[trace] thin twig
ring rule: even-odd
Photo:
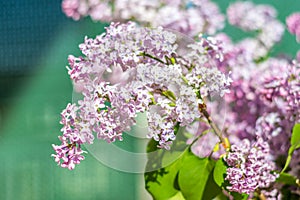
[[[223,138],[222,133],[218,127],[212,120],[208,112],[207,112],[205,104],[198,104],[198,108],[200,112],[204,115],[214,132],[218,137],[221,142],[225,145],[227,143],[225,139]]]
[[[145,52],[141,53],[140,56],[142,56],[150,58],[155,60],[163,64],[167,65],[169,64],[165,62],[160,59],[149,54]]]

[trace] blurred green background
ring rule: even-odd
[[[93,23],[89,18],[76,22],[66,18],[61,12],[60,1],[56,0],[37,1],[31,0],[23,0],[7,1],[1,0],[0,5],[0,97],[0,200],[30,199],[53,199],[60,200],[77,199],[126,200],[146,198],[141,174],[134,174],[119,172],[103,165],[90,155],[86,155],[86,160],[72,171],[58,167],[50,156],[53,152],[51,144],[59,144],[58,136],[60,132],[61,125],[59,123],[61,110],[72,100],[72,86],[66,68],[68,54],[81,55],[78,46],[86,35],[93,37],[103,31],[103,24]],[[295,0],[275,1],[260,1],[255,2],[266,3],[272,3],[278,10],[280,20],[284,22],[286,16],[295,11],[300,11],[300,2]],[[286,32],[284,39],[274,50],[273,55],[284,52],[293,57],[300,45],[295,42],[295,37]],[[243,32],[230,26],[224,30],[236,40],[243,36]],[[224,0],[218,0],[223,14],[230,1]]]

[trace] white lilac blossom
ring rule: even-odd
[[[226,173],[226,180],[228,180],[230,185],[226,187],[230,191],[249,194],[253,193],[256,189],[261,188],[266,188],[270,186],[275,181],[278,176],[278,174],[272,172],[275,168],[275,163],[269,159],[270,154],[269,153],[270,149],[268,144],[261,138],[257,138],[257,141],[252,143],[246,139],[236,145],[232,145],[230,151],[225,158],[226,163],[229,166]]]
[[[172,29],[191,36],[195,36],[200,33],[214,34],[217,31],[223,28],[225,19],[224,15],[220,13],[218,6],[210,0],[178,0],[174,1],[166,0],[150,0],[152,1],[144,0],[63,0],[62,4],[62,8],[65,14],[75,20],[78,20],[83,17],[90,16],[93,20],[98,21],[109,22],[113,21],[117,22],[125,22],[129,20],[135,20],[142,24],[154,27],[162,26],[166,28]]]
[[[208,40],[201,38],[195,44],[186,46],[188,54],[181,55],[177,53],[178,47],[176,35],[160,27],[156,29],[142,28],[131,22],[124,24],[113,23],[107,28],[105,33],[93,39],[86,38],[80,48],[84,56],[77,58],[69,55],[69,63],[68,72],[72,81],[79,86],[84,99],[78,101],[78,105],[70,103],[62,113],[62,134],[60,138],[63,144],[59,146],[53,145],[56,152],[55,159],[62,166],[71,169],[83,159],[81,147],[86,143],[92,144],[95,137],[110,142],[121,140],[123,132],[130,130],[131,126],[135,124],[135,118],[138,113],[145,112],[147,116],[149,131],[149,138],[153,138],[158,143],[158,147],[168,149],[176,137],[175,126],[185,126],[202,117],[197,105],[204,103],[204,98],[211,93],[222,95],[227,92],[231,80],[228,76],[217,70],[215,64],[222,61],[222,51],[218,43],[214,43],[212,39]],[[111,74],[115,75],[114,70],[123,78],[118,82]],[[201,77],[200,81],[196,81],[194,77]],[[192,57],[201,56],[200,60]],[[203,87],[206,92],[202,93]]]
[[[266,24],[271,20],[273,20],[276,16],[277,15],[276,10],[272,7],[268,5],[255,5],[254,3],[247,1],[241,2],[243,1],[239,1],[232,4],[228,7],[227,12],[228,19],[230,24],[237,26],[247,31],[253,31],[263,29],[265,25]]]
[[[85,133],[80,135],[78,134],[81,128],[82,123],[77,123],[78,117],[79,119],[77,112],[79,108],[74,104],[68,104],[66,108],[61,113],[62,118],[60,123],[65,126],[60,130],[64,133],[59,138],[62,143],[61,145],[52,145],[54,150],[55,150],[56,154],[52,154],[56,162],[61,166],[65,168],[66,167],[70,169],[74,169],[75,165],[81,163],[79,162],[85,158],[81,154],[86,152],[81,149],[81,145],[86,142],[90,143],[94,139],[92,134],[89,138],[90,132],[89,127]],[[83,135],[87,135],[88,141]]]

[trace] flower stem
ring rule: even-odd
[[[165,62],[160,59],[149,54],[145,52],[142,53],[138,55],[142,56],[147,57],[155,60],[163,64],[167,65],[169,64]]]
[[[222,132],[221,131],[216,124],[212,121],[211,117],[207,111],[206,109],[206,105],[204,104],[198,104],[198,108],[199,110],[204,116],[207,120],[214,132],[222,143],[224,146],[226,150],[229,146],[228,145],[228,141],[222,136]]]

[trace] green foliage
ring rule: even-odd
[[[229,198],[223,193],[221,193],[217,196],[216,196],[214,200],[228,200]]]
[[[216,163],[213,174],[214,180],[219,187],[223,186],[225,179],[227,167],[223,159],[221,157]]]
[[[164,200],[166,199],[181,200],[185,199],[188,200],[213,199],[222,193],[222,188],[219,186],[223,184],[225,174],[214,172],[222,169],[224,172],[224,166],[226,171],[226,167],[221,159],[217,162],[209,158],[200,158],[196,156],[188,148],[179,157],[177,150],[169,154],[175,154],[178,158],[172,164],[153,171],[149,171],[145,173],[146,188],[155,200]],[[169,157],[167,153],[155,154],[160,158],[155,160],[160,162],[160,164],[165,163],[165,157]],[[148,150],[153,148],[153,141],[148,144]],[[151,169],[150,159],[147,164],[148,170]],[[218,181],[218,185],[215,181],[216,178]],[[214,169],[216,165],[217,169]]]
[[[299,179],[287,173],[284,173],[288,168],[293,154],[296,149],[300,148],[300,124],[295,124],[295,126],[293,128],[291,139],[291,145],[288,152],[288,156],[284,167],[276,181],[276,182],[284,184],[284,185],[281,189],[282,199],[287,199],[291,200],[295,199],[295,200],[300,198],[300,196],[298,194],[294,193],[292,193],[291,187],[300,187]]]
[[[217,197],[218,195],[222,194],[222,190],[221,187],[218,186],[214,180],[213,173],[211,173],[210,172],[209,177],[204,190],[202,199],[206,200],[207,199],[213,199]]]
[[[247,200],[249,196],[250,195],[245,194],[241,194],[236,192],[231,192],[230,194],[233,196],[234,200]]]
[[[184,151],[176,151],[179,145],[178,146],[174,145],[170,151],[165,150],[157,148],[158,142],[152,139],[149,142],[147,146],[148,160],[146,167],[146,173],[144,174],[145,178],[145,183],[147,191],[152,195],[153,199],[160,200],[171,199],[176,200],[185,199],[180,197],[180,193],[177,182],[178,178],[177,175],[182,163],[182,158],[185,153]],[[176,132],[178,132],[178,127],[176,127]],[[181,150],[180,148],[177,150]]]
[[[284,183],[285,184],[289,185],[293,185],[297,186],[297,178],[287,173],[281,173],[279,177],[277,178],[276,182]]]
[[[296,149],[300,148],[300,124],[295,124],[294,128],[293,129],[291,140],[291,146],[295,149]]]
[[[166,167],[159,169],[155,171],[145,173],[146,188],[151,195],[152,195],[153,199],[160,200],[170,199],[170,198],[174,196],[179,192],[175,187],[176,183],[175,182],[177,174],[181,166],[181,159],[179,159],[167,167]]]
[[[293,192],[293,187],[292,189],[290,185],[284,185],[281,189],[281,193],[282,195],[281,199],[284,200],[299,200],[300,198],[299,194],[298,194],[295,192]]]
[[[213,169],[215,165],[215,161],[209,158],[199,158],[190,152],[184,156],[182,168],[180,169],[179,174],[178,180],[181,191],[186,199],[191,200],[195,200],[204,199],[204,195],[205,196],[212,198],[219,194],[215,194],[215,191],[218,190],[220,191],[220,189],[214,182],[212,177],[211,179],[209,175],[213,173]],[[210,184],[212,186],[217,186],[216,188],[212,188],[205,190],[205,187]],[[212,192],[211,194],[207,194],[208,193]],[[206,195],[205,193],[206,190]]]
[[[182,194],[181,192],[177,192],[179,193],[175,193],[177,194],[172,197],[167,200],[185,200],[185,199]]]
[[[210,158],[199,158],[192,153],[189,146],[185,144],[186,138],[182,130],[178,124],[175,129],[177,139],[176,140],[171,147],[171,150],[163,150],[157,148],[158,143],[152,139],[148,144],[147,148],[148,156],[148,161],[146,166],[145,181],[146,188],[155,200],[202,200],[218,198],[216,199],[227,199],[227,197],[223,195],[222,190],[226,187],[225,178],[227,167],[222,158],[217,161]],[[241,194],[239,199],[243,199]]]
[[[291,145],[289,149],[288,156],[284,167],[281,173],[282,173],[287,169],[292,158],[293,153],[296,149],[300,148],[300,124],[295,124],[295,126],[293,128],[291,139]]]

